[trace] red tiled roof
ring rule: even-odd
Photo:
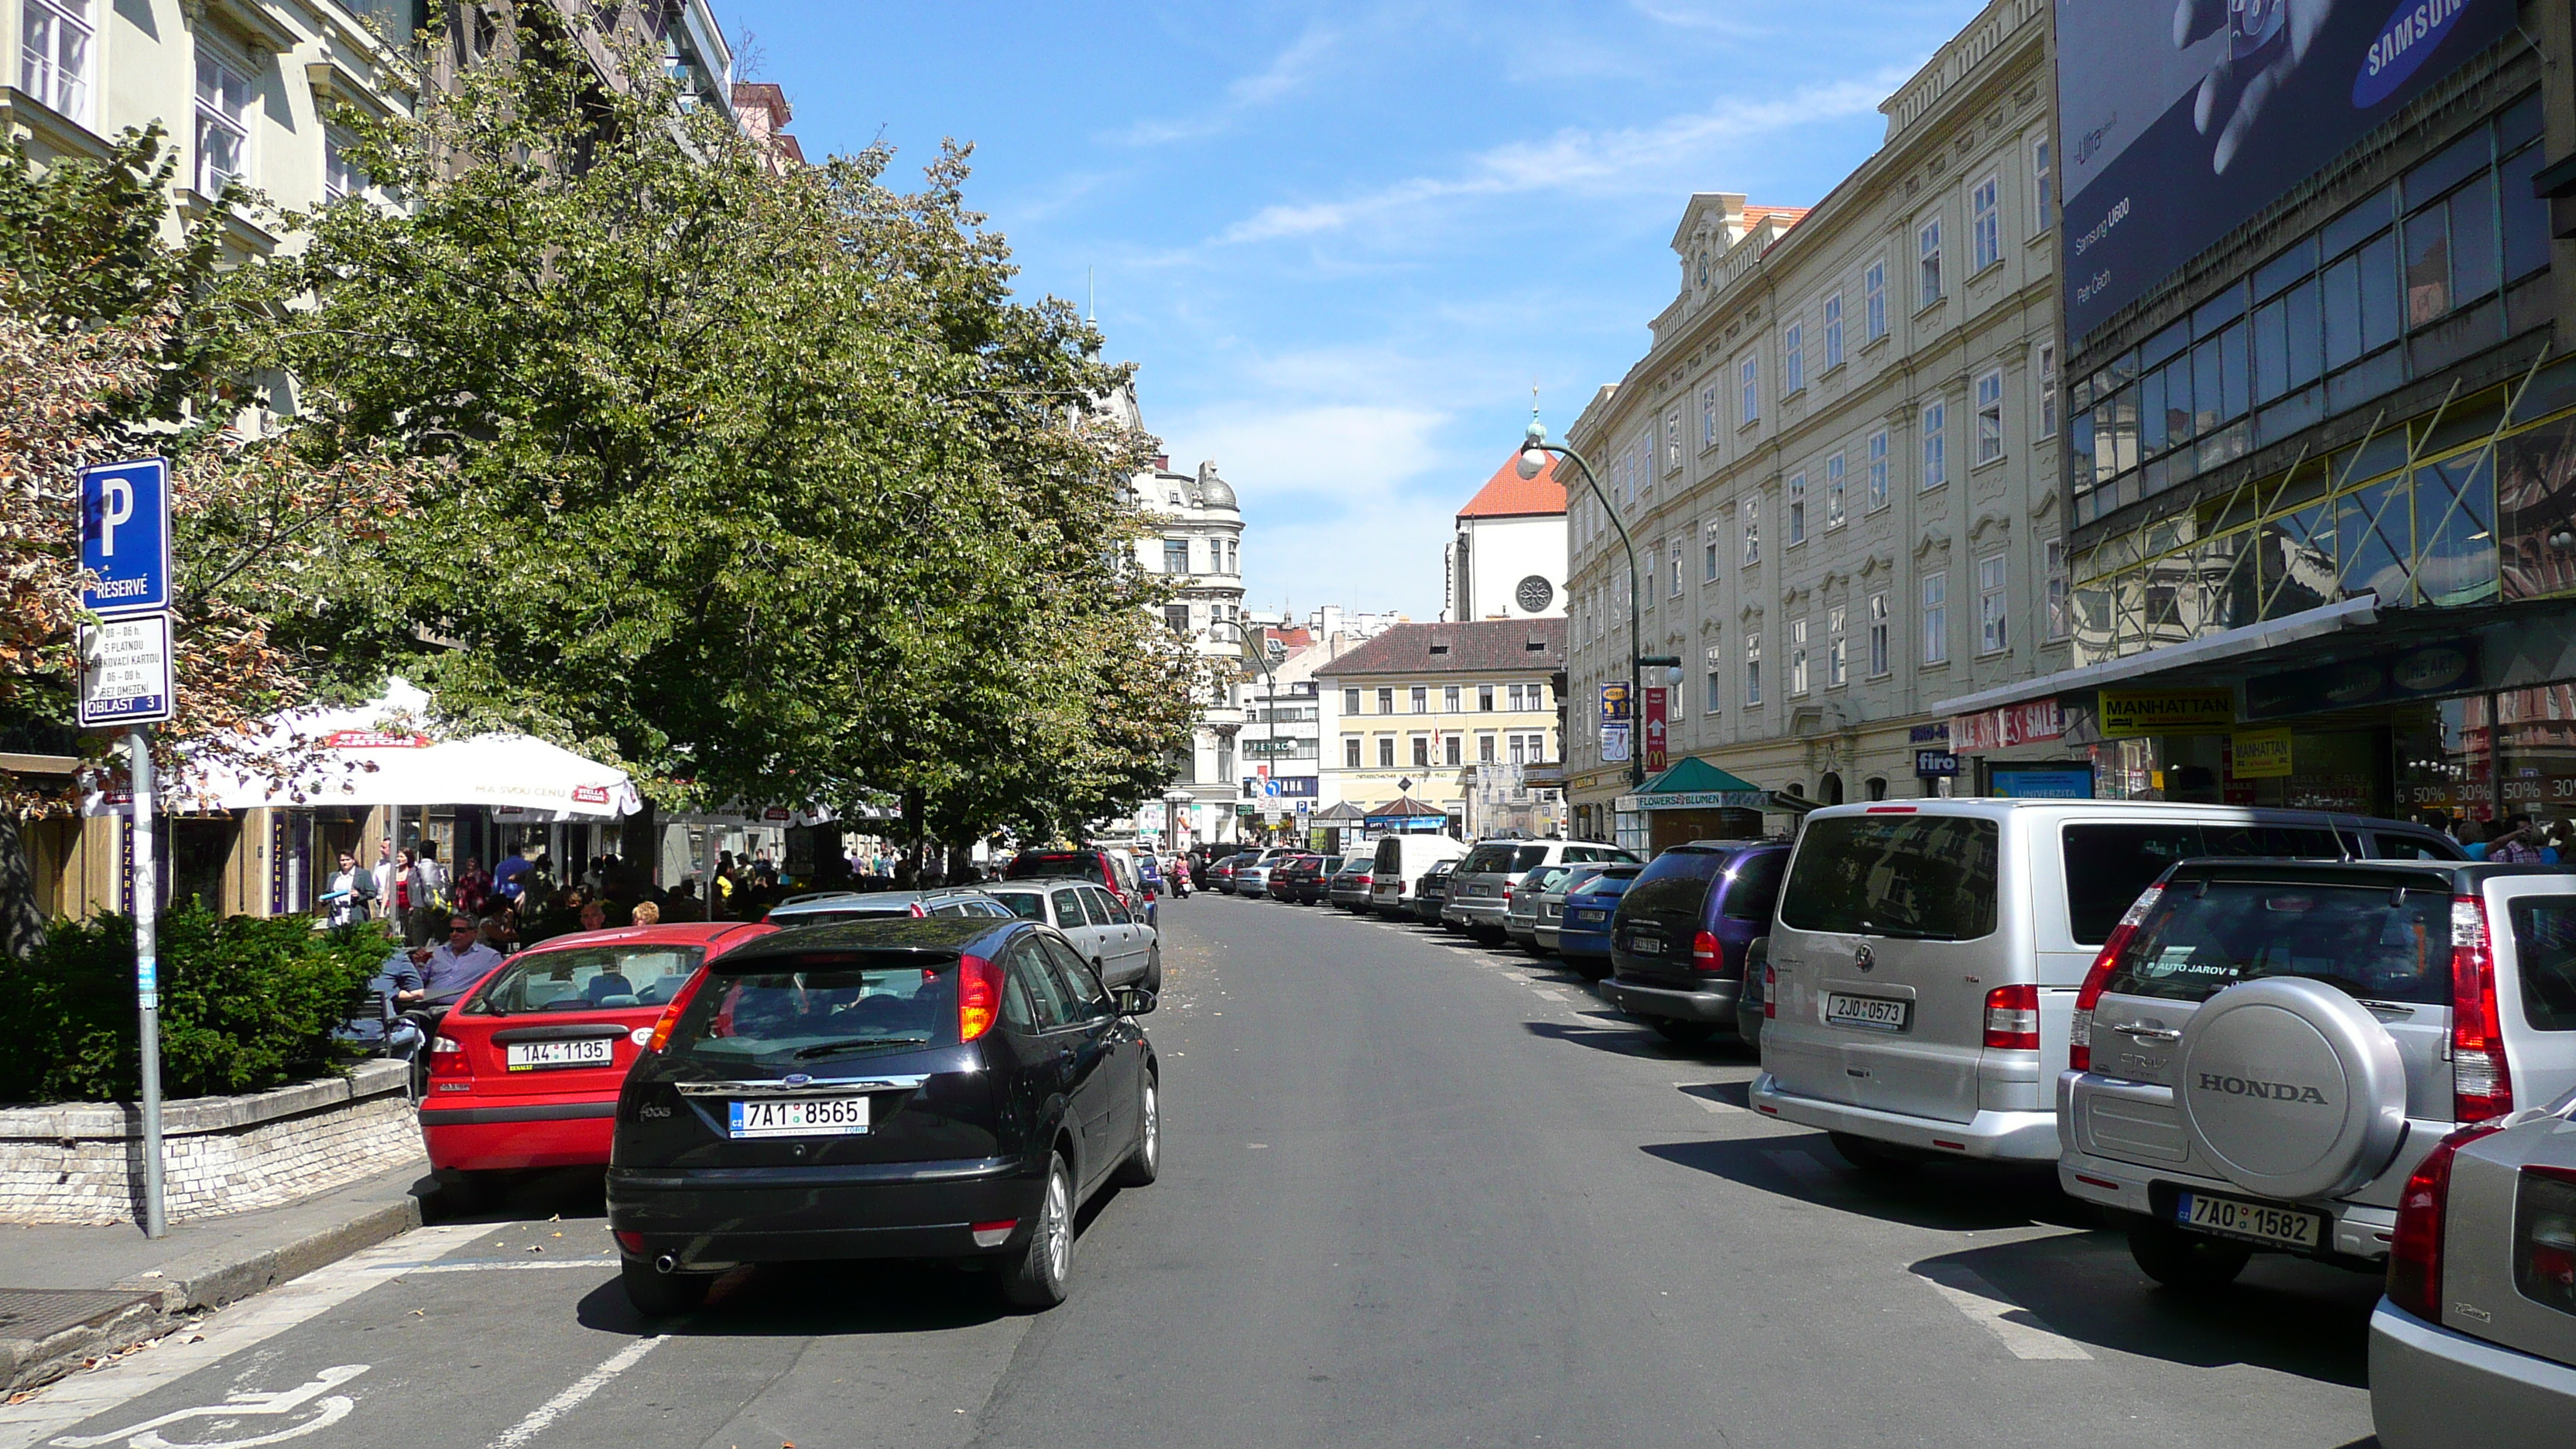
[[[1766,217],[1776,217],[1781,218],[1784,228],[1792,226],[1809,214],[1810,208],[1798,207],[1773,207],[1747,205],[1742,212],[1745,226],[1749,230],[1756,226]]]
[[[1550,453],[1548,467],[1532,479],[1520,478],[1516,466],[1519,454],[1514,453],[1456,516],[1460,518],[1561,515],[1567,511],[1565,486],[1556,476],[1558,457]]]

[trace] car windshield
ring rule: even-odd
[[[1456,868],[1456,873],[1467,874],[1502,873],[1510,870],[1518,853],[1518,847],[1507,843],[1479,845]]]
[[[1006,891],[993,893],[994,897],[1008,907],[1013,914],[1024,919],[1043,921],[1045,917],[1043,898],[1039,893],[1031,891]]]
[[[2238,982],[2282,975],[2323,981],[2365,1000],[2428,1004],[2448,1003],[2451,989],[2452,899],[2447,883],[2433,888],[2386,882],[2351,886],[2282,879],[2177,882],[2147,915],[2104,984],[2108,993],[2197,1003]]]
[[[1542,844],[1519,847],[1516,854],[1513,868],[1524,872],[1537,868],[1545,862],[1549,848]]]
[[[843,953],[764,958],[742,972],[718,972],[693,999],[672,1034],[670,1054],[722,1068],[752,1066],[791,1068],[797,1063],[878,1052],[954,1044],[957,1030],[956,992],[957,960],[909,952]]]
[[[524,953],[495,973],[466,1012],[498,1015],[659,1006],[667,1003],[704,959],[703,947],[659,944],[632,944]]]

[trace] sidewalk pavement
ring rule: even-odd
[[[245,1298],[420,1225],[427,1164],[424,1158],[343,1188],[283,1206],[175,1224],[162,1240],[150,1240],[135,1225],[0,1225],[0,1395],[25,1390],[168,1331],[180,1317]]]

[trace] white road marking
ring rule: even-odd
[[[295,1327],[372,1288],[424,1267],[444,1254],[497,1229],[493,1224],[456,1224],[419,1229],[328,1266],[208,1317],[184,1342],[169,1340],[92,1373],[77,1374],[49,1386],[21,1404],[0,1406],[0,1449],[30,1449],[44,1440]]]
[[[1561,1003],[1570,1000],[1560,992],[1552,988],[1532,987],[1533,994]]]
[[[232,1420],[247,1417],[292,1415],[327,1390],[367,1372],[369,1364],[346,1364],[324,1369],[317,1376],[294,1389],[272,1393],[247,1392],[228,1394],[224,1403],[177,1410],[108,1434],[92,1436],[59,1436],[50,1442],[65,1449],[96,1449],[124,1440],[133,1449],[190,1449],[193,1440],[175,1445],[157,1432],[161,1428],[191,1419]],[[255,1438],[222,1440],[223,1449],[270,1444],[304,1436],[341,1420],[354,1408],[354,1400],[346,1396],[334,1395],[319,1398],[315,1418]]]
[[[410,1268],[400,1275],[406,1278],[431,1274],[578,1268],[612,1269],[618,1266],[618,1258],[606,1256],[551,1259],[447,1261]]]
[[[1765,1150],[1762,1155],[1773,1164],[1802,1185],[1814,1191],[1840,1191],[1843,1185],[1832,1171],[1809,1152],[1797,1149]]]
[[[576,1407],[668,1340],[670,1335],[664,1334],[634,1341],[541,1406],[493,1441],[487,1449],[518,1449],[544,1430],[563,1414]]]
[[[1966,1317],[1990,1330],[2016,1358],[2027,1360],[2090,1360],[2093,1356],[2077,1343],[2052,1330],[1973,1271],[1956,1263],[1925,1263],[1912,1270],[1930,1284]]]

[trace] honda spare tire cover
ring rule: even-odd
[[[2331,1195],[2366,1181],[2387,1163],[2404,1134],[2404,1064],[2394,1041],[2368,1010],[2333,986],[2298,978],[2272,978],[2232,986],[2203,1003],[2184,1029],[2176,1057],[2176,1096],[2184,1124],[2198,1153],[2231,1182],[2263,1196],[2294,1199]]]

